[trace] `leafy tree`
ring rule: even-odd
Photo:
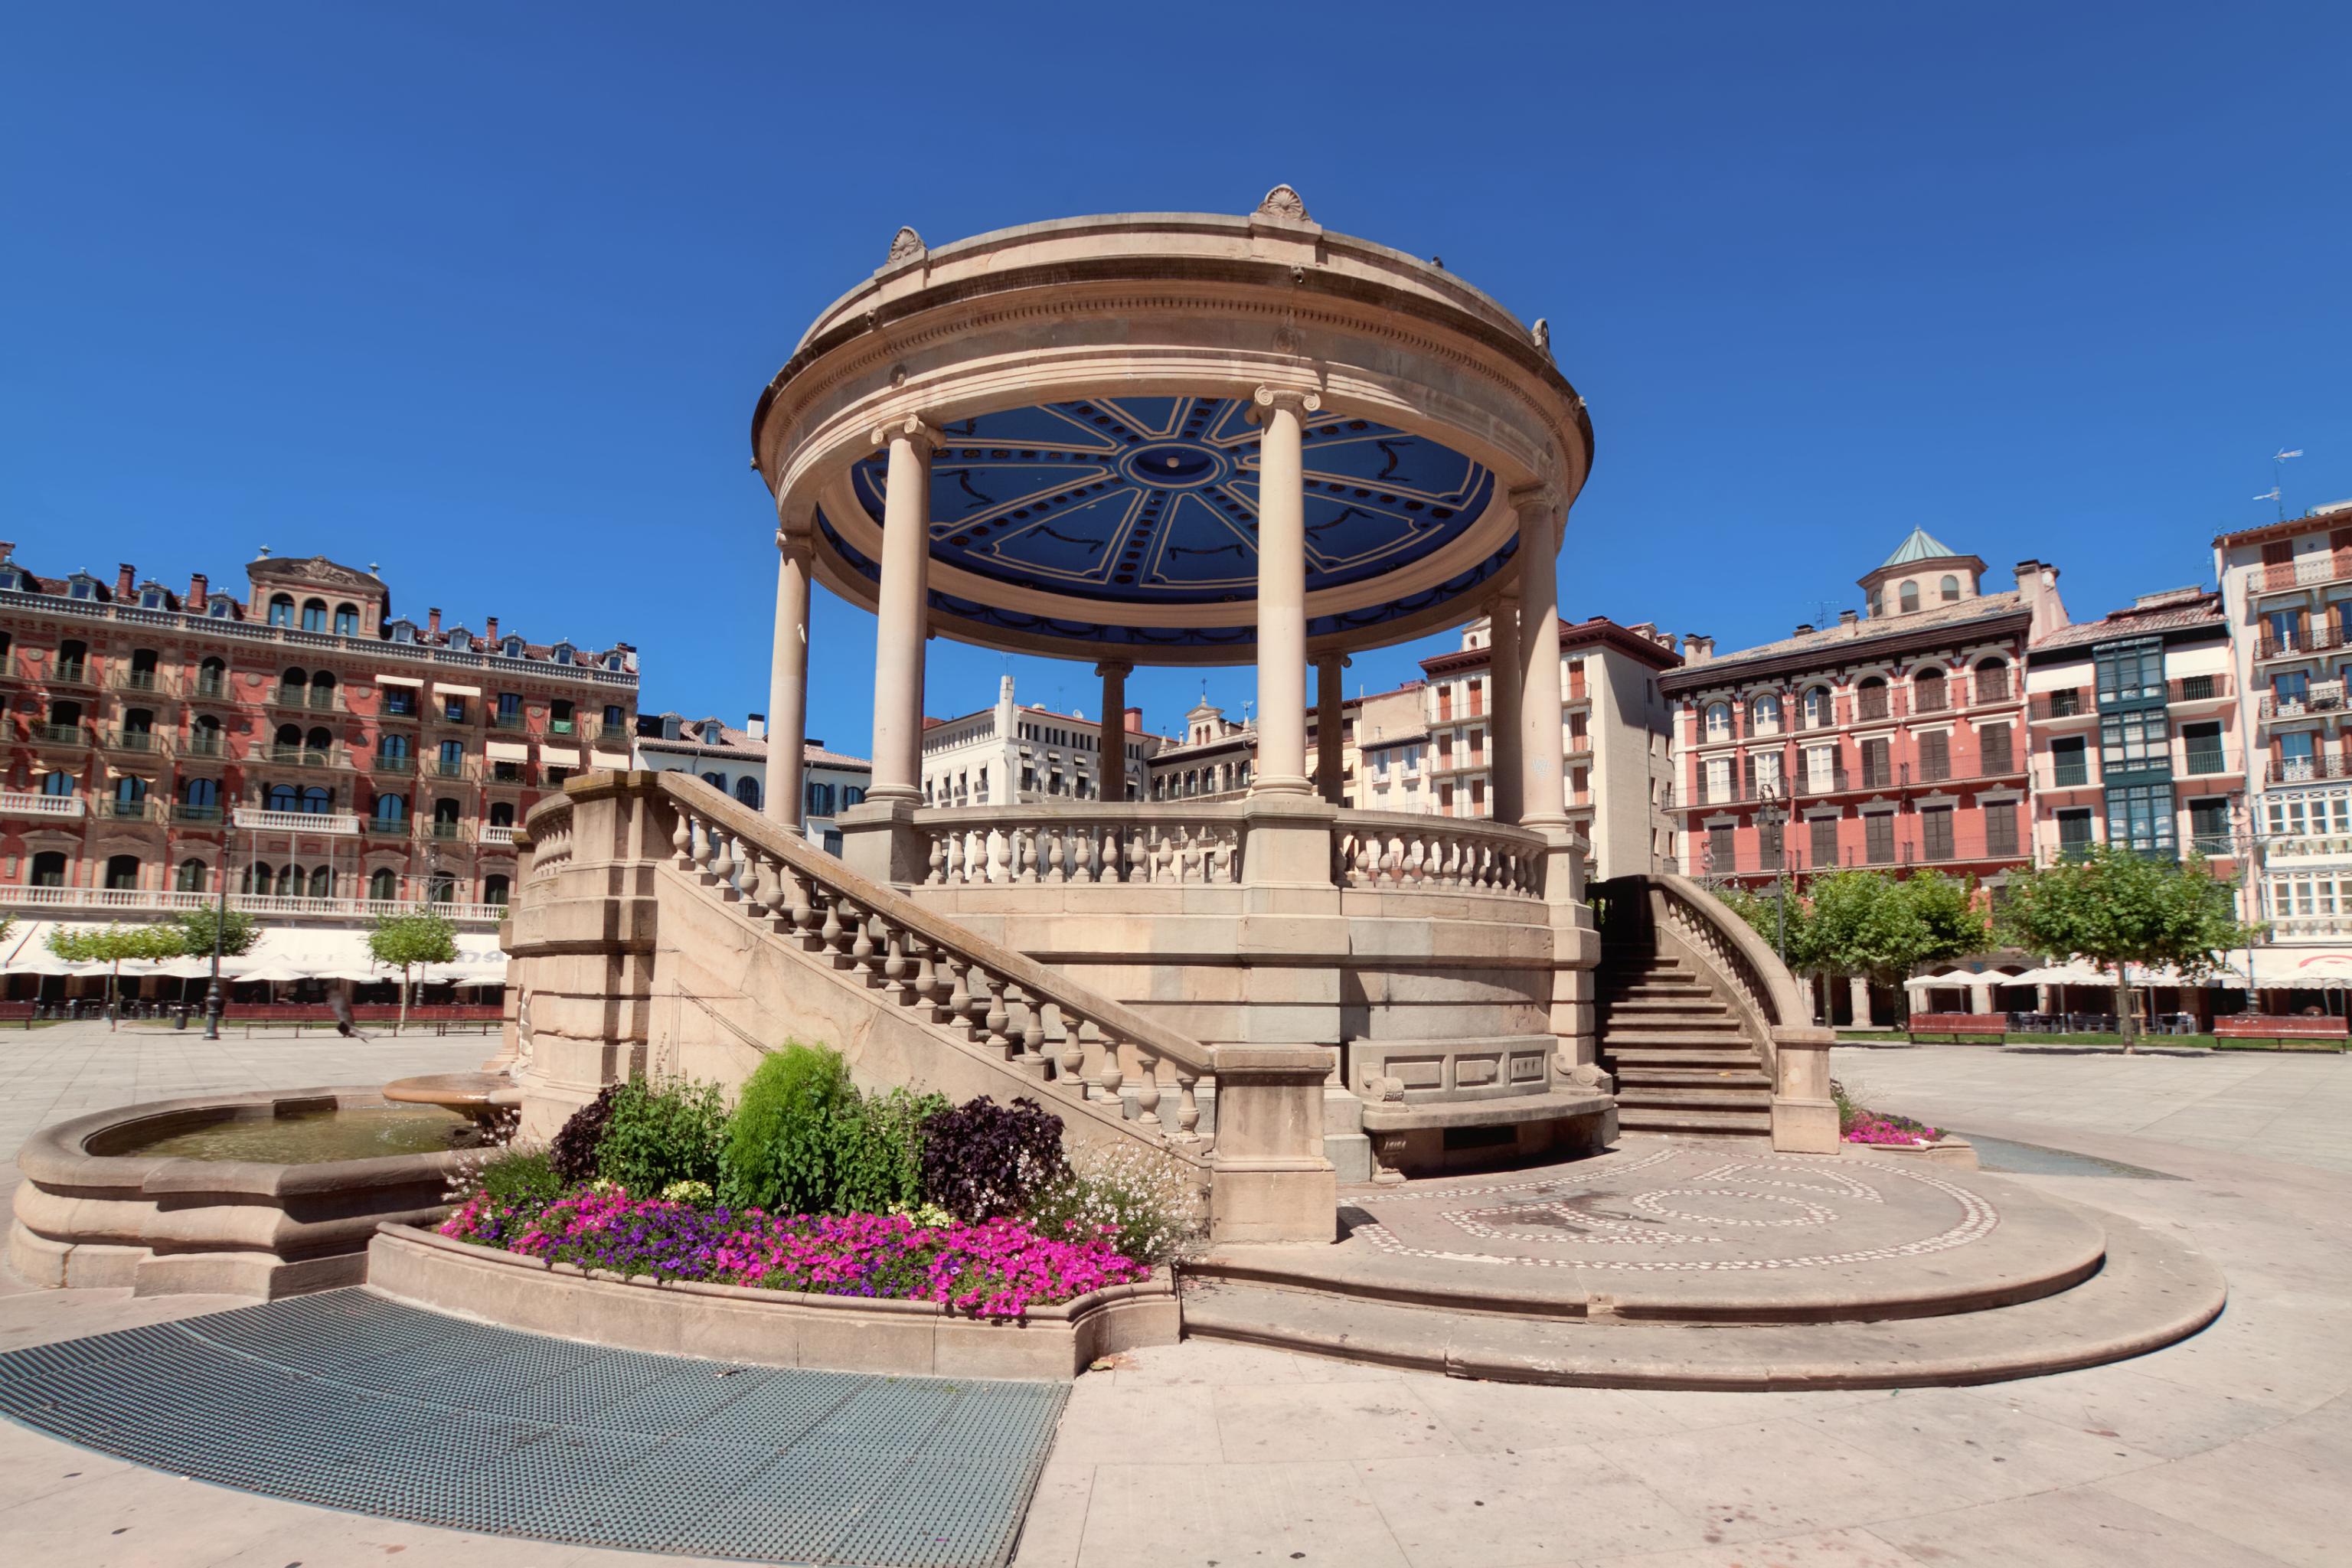
[[[1779,928],[1774,897],[1733,889],[1719,896],[1768,941],[1783,940],[1790,971],[1822,977],[1858,973],[1896,989],[1920,963],[1955,959],[1982,950],[1991,942],[1988,919],[1977,901],[1974,885],[1929,869],[1899,879],[1868,868],[1845,868],[1816,874],[1787,903],[1784,931]]]
[[[2024,950],[2051,956],[2084,960],[2115,973],[2117,1019],[2126,1052],[2132,1051],[2136,1023],[2126,970],[2127,964],[2173,968],[2192,980],[2220,968],[2221,953],[2254,941],[2260,932],[2235,919],[2231,885],[2217,880],[2201,857],[2184,863],[2155,858],[2102,844],[2083,857],[2013,873],[2000,916],[2005,940]]]
[[[377,962],[402,970],[401,1009],[394,1033],[404,1030],[410,1000],[410,976],[413,966],[452,962],[457,958],[456,928],[451,921],[427,910],[407,914],[385,914],[378,917],[368,939],[369,952]]]
[[[114,1026],[120,965],[124,960],[160,960],[181,956],[184,951],[180,931],[169,925],[119,926],[111,923],[95,930],[75,930],[61,926],[52,928],[47,942],[50,952],[64,962],[78,963],[99,962],[110,964],[106,1007],[110,1028]]]
[[[206,958],[214,952],[216,930],[220,940],[219,952],[226,956],[241,955],[250,951],[260,935],[260,925],[251,914],[232,909],[224,914],[213,907],[182,912],[173,920],[180,933],[185,953]]]

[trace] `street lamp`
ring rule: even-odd
[[[204,1037],[206,1040],[217,1041],[225,1004],[220,973],[227,905],[229,869],[232,863],[236,826],[233,818],[225,825],[222,849],[217,870],[218,890],[209,989],[206,1003],[206,1020]]]
[[[1788,847],[1785,832],[1777,832],[1775,863],[1776,952],[1785,968],[1786,962],[1785,930],[1786,870]],[[1768,784],[1761,793],[1761,803],[1758,815],[1759,826],[1779,830],[1784,829],[1789,818],[1789,812],[1782,799],[1777,784]]]

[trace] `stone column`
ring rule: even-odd
[[[887,447],[883,546],[878,594],[872,784],[868,800],[918,802],[920,797],[920,747],[927,624],[928,510],[934,433],[920,418],[909,417],[873,432],[875,444]]]
[[[1494,819],[1500,823],[1518,823],[1523,810],[1522,713],[1521,690],[1523,673],[1518,619],[1518,595],[1515,585],[1506,587],[1490,612],[1490,684],[1492,700],[1490,764]]]
[[[1520,658],[1519,723],[1520,778],[1519,822],[1531,828],[1567,827],[1563,776],[1562,707],[1556,567],[1559,497],[1547,488],[1514,492],[1519,518]]]
[[[1336,1171],[1325,1152],[1324,1121],[1325,1082],[1330,1068],[1329,1052],[1317,1047],[1224,1045],[1215,1050],[1217,1123],[1210,1192],[1212,1242],[1220,1245],[1330,1243],[1336,1236]]]
[[[1849,988],[1853,1016],[1853,1026],[1859,1028],[1874,1027],[1869,984],[1864,976],[1850,976]]]
[[[1344,671],[1350,662],[1344,655],[1324,654],[1316,659],[1318,729],[1316,793],[1324,800],[1335,805],[1343,805],[1343,728]]]
[[[797,835],[802,831],[810,594],[811,538],[805,523],[800,528],[780,527],[775,536],[780,556],[772,643],[764,814]]]
[[[1255,393],[1255,412],[1261,425],[1257,585],[1258,742],[1253,794],[1310,794],[1305,769],[1304,731],[1306,649],[1303,416],[1321,406],[1318,395],[1261,386]]]
[[[1124,681],[1134,667],[1124,661],[1106,661],[1097,664],[1096,672],[1102,681],[1101,711],[1097,773],[1099,799],[1107,803],[1124,803],[1127,797],[1125,700]]]

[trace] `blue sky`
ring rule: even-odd
[[[2352,125],[2341,112],[2352,9],[2342,5],[982,6],[268,5],[19,5],[0,51],[0,531],[34,569],[235,576],[258,546],[382,565],[401,607],[645,650],[645,705],[730,717],[763,707],[773,563],[769,502],[746,467],[751,402],[813,314],[877,263],[901,222],[932,240],[1094,210],[1246,210],[1276,180],[1294,184],[1327,226],[1433,255],[1528,318],[1549,317],[1559,362],[1591,402],[1599,457],[1563,554],[1562,607],[1750,644],[1859,600],[1853,582],[1917,523],[1992,564],[2053,559],[2078,618],[2210,574],[2210,535],[2270,519],[2273,450],[2303,447],[2284,474],[2294,508],[2352,496]],[[810,731],[862,753],[870,736],[871,620],[824,600]],[[958,713],[991,700],[1002,656],[934,644],[930,710]],[[1094,679],[1080,665],[1013,659],[1024,696],[1093,711]],[[1154,728],[1174,728],[1202,677],[1144,670],[1129,685]],[[1451,638],[1359,658],[1350,687],[1391,685]],[[1238,707],[1248,673],[1215,671],[1209,691]]]

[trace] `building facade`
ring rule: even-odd
[[[2132,606],[2095,621],[2053,630],[2036,640],[2029,652],[2027,679],[2033,773],[2033,854],[2042,863],[2080,854],[2100,842],[2168,859],[2193,852],[2213,858],[2213,873],[2226,879],[2237,874],[2235,823],[2242,814],[2247,766],[2228,628],[2218,594],[2192,587],[2140,596]]]
[[[2273,946],[2342,945],[2352,937],[2352,733],[2347,722],[2346,687],[2352,675],[2352,501],[2342,501],[2281,523],[2220,535],[2214,542],[2216,573],[2232,647],[2239,731],[2248,737],[2246,847],[2254,859],[2256,906],[2250,914],[2269,923]]]
[[[1684,666],[1661,677],[1675,714],[1683,870],[1694,875],[1761,886],[1784,874],[1852,866],[1935,868],[1993,880],[2031,854],[2027,717],[2021,670],[2033,637],[2066,625],[2053,566],[2020,563],[2014,592],[1984,593],[1982,560],[1954,552],[1916,528],[1889,558],[1859,579],[1869,611],[1825,627],[1800,626],[1793,637],[1717,657],[1708,637],[1685,637]]]
[[[1560,622],[1562,781],[1567,818],[1590,847],[1591,875],[1596,879],[1662,868],[1673,860],[1676,826],[1670,808],[1674,779],[1671,706],[1660,684],[1661,675],[1682,663],[1672,638],[1646,622],[1628,626],[1597,616],[1579,624]],[[1493,695],[1491,623],[1483,617],[1463,629],[1461,649],[1423,660],[1423,710],[1427,736],[1428,807],[1435,816],[1493,816],[1494,739],[1489,720]]]
[[[768,737],[764,715],[751,714],[740,729],[711,717],[691,721],[673,711],[638,717],[635,765],[650,770],[689,772],[755,810],[766,809]],[[871,763],[868,760],[828,751],[820,739],[804,740],[800,827],[803,837],[837,855],[842,843],[836,815],[862,802],[871,780]]]
[[[1033,803],[1043,799],[1102,799],[1101,753],[1105,742],[1103,726],[1077,715],[1018,703],[1012,675],[1004,675],[994,708],[944,720],[925,718],[920,744],[921,794],[926,805],[947,806]],[[1125,787],[1113,784],[1108,793],[1114,799],[1142,800],[1148,783],[1148,763],[1162,739],[1142,731],[1140,708],[1124,708]]]
[[[227,880],[232,901],[268,921],[351,921],[426,902],[478,925],[496,921],[514,888],[514,828],[535,800],[583,768],[627,766],[638,679],[635,649],[532,643],[491,617],[481,630],[394,615],[390,589],[379,576],[320,557],[252,561],[242,597],[194,574],[184,595],[123,564],[114,579],[37,574],[0,544],[0,671],[5,671],[8,716],[0,742],[0,904],[71,918],[142,917],[205,905]]]

